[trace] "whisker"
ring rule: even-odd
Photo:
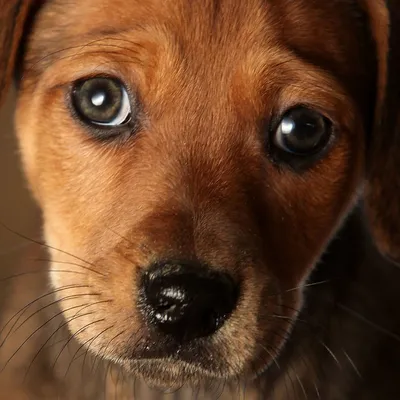
[[[342,367],[338,359],[335,355],[333,351],[321,340],[318,337],[318,342],[325,348],[340,368],[342,368]],[[275,318],[279,318],[291,320],[295,325],[296,322],[304,322],[307,327],[311,329],[311,328],[307,321],[299,319],[297,319],[294,321],[289,317],[274,315]],[[311,332],[313,332],[312,329]]]
[[[94,312],[90,312],[83,314],[79,315],[75,315],[75,316],[67,320],[52,333],[40,348],[38,352],[35,355],[30,363],[25,375],[25,380],[28,375],[31,368],[34,362],[50,340],[53,338],[56,333],[70,322],[79,318],[90,315],[94,314]],[[87,304],[83,305],[86,306],[86,305]]]
[[[330,280],[323,280],[325,281],[314,282],[306,284],[300,285],[299,286],[288,289],[271,294],[268,295],[268,297],[273,297],[298,290],[301,289],[313,287],[322,285],[330,282]]]
[[[34,300],[30,302],[12,316],[3,327],[0,331],[0,338],[6,328],[17,315],[20,314],[10,329],[10,333],[12,330],[18,322],[26,310],[35,303],[45,298],[46,297],[50,296],[62,291],[67,290],[74,288],[90,287],[86,285],[69,285],[57,289],[42,295]],[[0,349],[3,345],[4,343],[4,339],[0,345]],[[8,336],[9,335],[7,335],[6,340]]]
[[[70,253],[54,247],[44,242],[30,238],[27,236],[15,231],[7,226],[2,222],[0,220],[0,226],[12,233],[30,242],[49,249],[56,251],[74,258],[80,261],[93,267],[93,269],[97,267],[93,264],[81,258]],[[102,276],[106,276],[105,275],[99,272],[100,271],[93,270],[93,272]]]
[[[111,343],[119,337],[123,335],[127,330],[126,328],[125,330],[124,330],[120,332],[116,335],[110,340],[105,348],[102,352],[102,355],[99,353],[97,357],[99,361],[95,371],[96,374],[98,368],[99,368],[101,361],[104,360],[104,357]]]
[[[291,384],[292,392],[295,396],[297,394],[296,387],[296,386],[293,379],[292,378],[291,374],[287,373],[286,372],[285,377],[288,377]],[[290,368],[293,370],[293,367]]]
[[[63,311],[61,311],[49,319],[30,334],[11,356],[0,371],[0,373],[2,373],[13,358],[22,348],[36,333],[53,320],[64,313],[64,312],[81,307],[82,307],[82,305],[78,305],[80,306],[75,306],[70,308]],[[83,306],[87,304],[86,302]]]
[[[79,267],[87,271],[93,272],[95,273],[99,273],[99,272],[91,268],[77,263],[66,261],[59,261],[50,259],[42,258],[36,258],[34,259],[29,259],[32,261],[41,262],[45,262],[55,264],[62,264],[66,265],[75,266]],[[74,272],[78,274],[84,274],[84,272],[80,272],[70,271],[71,273]],[[57,270],[53,270],[53,269],[50,271],[54,272],[58,272]]]
[[[305,399],[307,400],[308,398],[308,396],[304,387],[303,382],[302,384],[301,380],[296,372],[295,371],[295,375],[301,389],[303,393]],[[293,370],[294,372],[294,367]]]
[[[76,355],[80,352],[79,351],[93,338],[91,338],[80,344],[78,348],[75,352],[72,358],[64,375],[64,380],[68,374],[69,371],[72,366],[73,362],[78,360],[80,357],[84,356],[85,353],[83,353],[79,356]]]
[[[53,361],[52,369],[54,370],[58,360],[63,352],[70,342],[79,336],[79,334],[86,330],[87,328],[100,322],[102,322],[105,320],[103,319],[99,319],[88,324],[81,328],[72,335],[70,336],[68,340],[64,345],[58,354],[54,362]],[[98,304],[100,303],[95,303]]]
[[[222,395],[225,386],[223,381],[221,382],[212,379],[205,381],[204,388],[205,392],[211,396],[215,396],[216,400],[218,400]],[[178,390],[181,390],[183,386],[174,391],[175,394]],[[221,385],[222,383],[222,387],[221,389]]]
[[[332,357],[339,367],[339,368],[343,368],[342,367],[338,359],[331,349],[323,342],[321,340],[320,343],[328,352]]]
[[[261,344],[258,344],[271,358],[279,370],[281,369],[280,365],[277,360],[276,356],[265,346],[260,343]]]
[[[360,321],[363,322],[381,333],[395,340],[396,341],[400,342],[400,336],[384,328],[379,325],[368,319],[364,316],[352,309],[348,307],[341,303],[337,303],[338,307],[344,311],[350,314],[356,318]]]
[[[313,366],[311,362],[305,358],[304,354],[307,354],[308,346],[306,349],[303,344],[299,343],[294,344],[299,348],[299,356],[302,362],[308,371],[309,370],[314,370]],[[276,331],[276,327],[272,333],[277,336],[285,340],[287,340],[286,330],[282,328],[278,329],[284,333],[284,335],[280,334]],[[323,371],[317,366],[315,368],[319,371],[315,371],[315,378],[319,378],[321,371],[323,374]],[[320,397],[317,385],[314,380],[313,385],[315,390],[318,397],[319,399]],[[318,341],[321,342],[320,338]],[[313,333],[312,330],[311,333]],[[293,367],[288,367],[291,368]]]
[[[290,398],[289,393],[289,388],[287,383],[287,379],[289,379],[292,392],[295,394],[297,393],[295,383],[291,375],[288,371],[283,375],[284,379],[283,379],[286,391],[287,396],[288,400]],[[284,339],[285,340],[287,339],[286,335],[284,336],[280,334],[273,330],[272,334],[273,334]],[[288,368],[293,371],[294,374],[297,375],[295,370],[292,365],[289,364]],[[273,347],[275,346],[273,346],[269,345],[269,346],[273,352],[273,350],[279,350]],[[281,368],[279,365],[279,369]]]
[[[90,345],[99,337],[100,337],[105,333],[111,329],[112,329],[116,326],[114,325],[112,325],[110,326],[98,334]],[[95,365],[96,365],[96,358],[97,360],[100,354],[101,350],[98,350],[95,355],[95,356],[91,370],[91,374],[93,374]]]
[[[343,349],[342,350],[343,352],[346,357],[354,370],[359,377],[360,378],[362,378],[362,376],[360,372],[356,366],[352,359],[347,352]]]
[[[0,279],[0,283],[6,282],[13,279],[25,276],[27,276],[41,273],[47,275],[49,274],[49,270],[43,268],[38,270],[28,271],[23,272],[8,276]],[[84,275],[84,273],[82,272],[67,270],[53,270],[53,272],[62,273],[71,273],[80,275]]]
[[[66,337],[62,339],[56,341],[50,344],[43,349],[49,349],[58,345],[65,342],[69,339],[69,334],[68,337]],[[62,324],[58,325],[61,326],[61,325]]]
[[[96,340],[105,332],[106,332],[112,328],[114,326],[110,327],[109,327],[101,332],[93,338],[90,342],[88,346],[86,346],[86,349],[84,357],[82,364],[82,374],[83,374],[86,361],[86,359],[90,349],[90,347],[94,342]],[[93,370],[94,365],[93,363],[92,368]]]
[[[317,385],[315,382],[313,384],[315,392],[317,396],[317,399],[321,400],[321,396]]]
[[[284,291],[285,293],[297,290],[299,289],[312,287],[319,286],[323,284],[329,283],[331,281],[329,280],[325,280],[323,281],[315,282],[303,285],[301,285],[297,287],[292,288]]]
[[[38,310],[37,310],[28,317],[15,329],[14,333],[18,331],[29,319],[46,309],[54,305],[62,302],[66,300],[69,300],[83,297],[84,296],[100,296],[100,294],[98,293],[81,293],[83,294],[78,294],[67,296],[64,297],[56,300],[42,307]]]
[[[109,227],[105,227],[117,236],[123,240],[127,242],[127,244],[140,248],[140,250],[145,251],[146,253],[146,255],[152,255],[153,253],[149,247],[146,244],[142,243],[138,244],[132,243],[134,242],[126,237],[127,236],[122,235],[113,229]]]
[[[315,320],[311,325],[310,321],[297,317],[297,315],[301,315],[301,314],[303,310],[300,310],[284,304],[278,304],[281,308],[285,308],[289,310],[293,311],[296,313],[296,317],[292,318],[292,317],[283,316],[279,316],[279,318],[291,320],[293,327],[296,322],[296,321],[304,324],[308,326],[310,330],[312,328],[315,330],[317,328],[321,329],[322,332],[326,331],[327,328],[319,323],[318,324]]]

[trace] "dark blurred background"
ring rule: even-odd
[[[0,308],[3,303],[4,299],[7,295],[7,285],[1,279],[12,274],[23,261],[24,250],[28,242],[17,235],[4,228],[1,224],[5,224],[9,229],[30,237],[37,237],[37,212],[26,185],[21,170],[18,155],[18,150],[13,128],[13,124],[15,101],[15,91],[11,90],[5,104],[0,108]]]

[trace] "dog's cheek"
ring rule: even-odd
[[[78,243],[86,234],[86,228],[94,224],[94,221],[101,221],[104,208],[110,205],[104,193],[114,193],[109,188],[113,181],[111,177],[114,173],[112,160],[108,156],[101,157],[99,149],[88,145],[90,137],[70,116],[61,94],[39,89],[33,93],[27,90],[21,92],[18,102],[16,121],[17,134],[25,173],[32,191],[44,214],[45,223],[49,225],[47,235],[55,246],[62,244],[62,248],[69,247],[67,242]]]

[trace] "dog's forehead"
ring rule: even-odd
[[[190,0],[149,0],[144,2],[140,0],[90,0],[74,1],[51,0],[46,2],[39,16],[38,32],[33,41],[33,47],[49,53],[65,46],[82,44],[86,41],[99,39],[110,34],[130,33],[134,35],[136,30],[145,27],[150,27],[169,32],[175,40],[192,44],[195,51],[203,47],[211,53],[229,52],[249,49],[255,43],[269,47],[272,43],[294,47],[294,51],[303,48],[315,54],[324,52],[324,57],[338,63],[347,61],[350,55],[354,56],[367,29],[359,29],[362,24],[365,28],[369,23],[356,2],[347,0],[323,1],[295,0],[205,0],[201,2],[194,2]],[[355,56],[353,65],[358,63]]]

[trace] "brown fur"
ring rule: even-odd
[[[8,82],[16,63],[17,49],[26,15],[34,16],[25,26],[16,125],[24,167],[31,189],[43,213],[44,237],[49,246],[51,283],[54,290],[68,286],[68,298],[56,291],[56,311],[60,306],[77,348],[84,344],[129,375],[142,377],[148,383],[168,387],[211,380],[246,381],[259,395],[272,400],[306,398],[337,399],[394,399],[400,396],[393,356],[399,355],[397,304],[398,270],[382,256],[400,260],[399,151],[398,107],[400,47],[396,42],[396,23],[400,17],[400,8],[380,1],[228,0],[193,2],[185,0],[118,1],[102,0],[69,1],[49,0],[30,10],[31,2],[1,1],[0,62],[4,82]],[[157,353],[177,351],[146,327],[137,308],[137,281],[140,272],[153,262],[164,259],[199,260],[228,272],[243,283],[238,308],[217,333],[194,348],[181,349],[180,358],[139,361],[147,346]],[[141,124],[136,135],[106,143],[93,139],[87,127],[71,115],[67,92],[76,79],[105,73],[121,78],[140,104]],[[276,165],[263,148],[263,132],[276,114],[299,103],[308,103],[328,116],[336,124],[336,141],[322,159],[301,173]],[[85,383],[103,382],[101,371],[85,375]],[[63,376],[53,370],[56,391]],[[76,318],[77,309],[84,303],[86,315]],[[383,255],[377,254],[367,230]],[[45,293],[47,289],[35,287],[34,293]],[[93,388],[86,397],[99,396]],[[74,393],[73,383],[65,385]]]

